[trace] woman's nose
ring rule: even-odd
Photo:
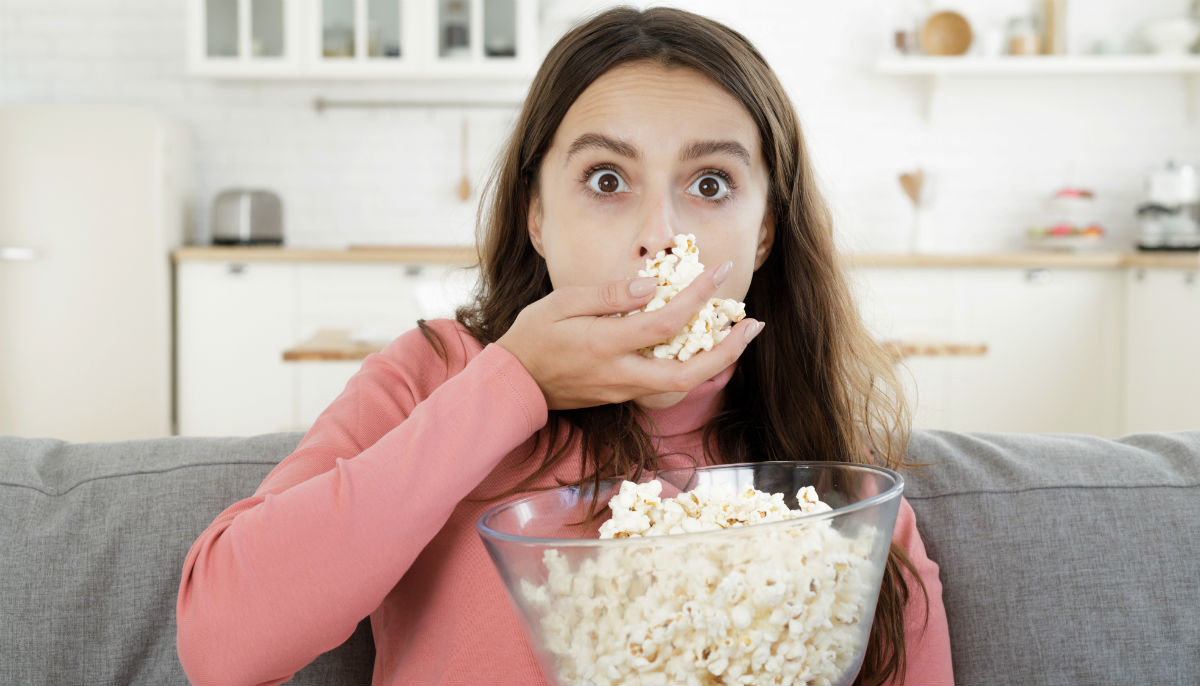
[[[669,193],[665,189],[661,192],[647,195],[640,220],[640,225],[634,247],[636,258],[644,259],[670,247],[678,228],[674,210]]]

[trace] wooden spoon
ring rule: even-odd
[[[901,174],[899,178],[902,188],[913,204],[915,206],[919,206],[921,199],[921,192],[923,184],[924,176],[923,170],[918,169],[914,172]]]
[[[458,195],[461,201],[466,201],[470,198],[471,192],[471,186],[469,178],[468,165],[468,123],[465,116],[462,121],[461,132],[461,165],[462,175],[458,187]]]

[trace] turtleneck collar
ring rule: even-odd
[[[731,365],[715,376],[702,383],[687,394],[681,401],[670,407],[657,410],[648,410],[647,414],[654,421],[653,433],[661,437],[675,436],[693,432],[703,427],[705,423],[722,409],[723,391],[735,371],[736,365]]]

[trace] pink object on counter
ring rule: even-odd
[[[232,505],[217,517],[193,545],[185,561],[177,604],[178,652],[187,675],[195,683],[279,683],[350,636],[360,620],[370,615],[376,648],[373,683],[545,684],[503,585],[474,527],[491,500],[533,471],[541,460],[523,460],[548,416],[543,394],[518,360],[499,345],[480,346],[454,321],[431,322],[446,343],[448,362],[443,363],[418,330],[410,331],[367,359],[339,397],[320,416],[294,452],[273,469],[253,496]],[[930,593],[927,624],[922,594],[913,592],[907,608],[909,683],[952,683],[949,640],[937,565],[927,558],[909,503],[902,500],[894,538],[908,553]],[[663,467],[682,467],[702,460],[702,426],[717,410],[732,367],[695,389],[677,406],[651,413],[660,431],[659,452],[678,452],[664,459]],[[540,483],[552,485],[555,477],[578,478],[579,456],[577,450]]]

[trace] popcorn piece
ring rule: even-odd
[[[713,298],[672,338],[658,345],[642,349],[641,353],[648,357],[677,359],[685,361],[698,352],[710,350],[727,336],[732,325],[745,317],[745,304],[732,299]],[[646,261],[645,268],[638,271],[638,277],[657,277],[657,285],[655,297],[643,307],[627,314],[653,311],[661,308],[705,270],[700,262],[694,234],[676,234],[669,254],[665,249]]]
[[[868,560],[876,534],[858,531],[853,539],[834,529],[829,520],[751,530],[742,535],[675,539],[667,534],[717,530],[785,520],[832,509],[808,486],[796,493],[797,509],[789,509],[782,494],[705,485],[672,498],[661,498],[662,483],[652,481],[642,484],[624,482],[608,504],[614,516],[601,526],[601,538],[642,538],[599,551],[597,556],[582,560],[572,569],[567,559],[552,549],[543,556],[548,575],[545,585],[521,582],[521,596],[540,612],[545,647],[556,659],[557,676],[567,683],[724,684],[828,684],[852,676],[850,662],[867,639],[877,570]]]

